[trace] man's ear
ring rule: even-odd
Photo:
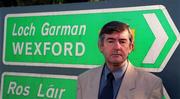
[[[131,53],[134,49],[134,43],[132,42],[131,41],[130,48],[131,49],[129,53]]]
[[[101,41],[98,41],[98,47],[100,51],[101,53],[102,51],[102,47],[103,45]]]

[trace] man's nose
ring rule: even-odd
[[[114,49],[121,49],[122,46],[121,45],[117,40],[114,45]]]

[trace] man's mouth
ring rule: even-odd
[[[112,56],[121,56],[121,54],[112,54]]]

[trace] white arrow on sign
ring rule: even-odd
[[[148,52],[143,61],[143,63],[153,63],[151,64],[155,63],[155,62],[164,46],[166,43],[168,39],[168,37],[162,26],[157,17],[155,14],[156,13],[153,13],[149,14],[143,14],[145,19],[146,19],[146,20],[152,31],[155,37],[155,39],[151,47]]]

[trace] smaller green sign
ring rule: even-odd
[[[2,94],[1,99],[76,99],[77,83],[77,78],[76,76],[72,76],[54,75],[34,74],[26,73],[15,73],[5,72],[3,75],[1,82],[1,96]]]

